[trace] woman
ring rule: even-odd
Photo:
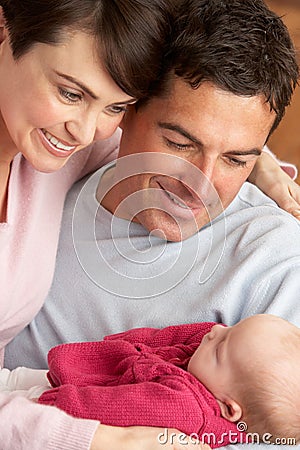
[[[113,158],[117,147],[118,135],[94,149],[80,150],[95,140],[106,140],[113,134],[121,120],[128,105],[149,94],[151,82],[159,77],[162,50],[165,44],[169,21],[168,0],[8,0],[1,1],[0,90],[0,199],[1,299],[0,346],[2,353],[5,346],[34,316],[42,305],[52,280],[60,222],[65,195],[70,186],[79,178]],[[159,429],[125,429],[102,426],[96,421],[74,419],[55,409],[0,396],[0,411],[1,449],[107,449],[154,449],[160,445],[156,439]],[[170,443],[166,449],[177,448]]]
[[[118,142],[117,136],[95,151],[88,150],[76,153],[94,140],[104,140],[112,135],[121,121],[127,105],[147,94],[150,82],[158,77],[161,52],[168,27],[168,3],[164,0],[105,1],[85,0],[73,0],[63,1],[9,0],[1,2],[0,91],[1,116],[0,121],[0,149],[1,280],[1,320],[0,331],[1,349],[34,316],[41,306],[51,283],[62,209],[66,192],[74,181],[112,157]],[[11,401],[2,396],[0,400],[0,416],[2,449],[83,449],[122,448],[133,448],[133,431],[100,426],[98,421],[76,420],[53,409]],[[150,447],[159,431],[144,429],[142,448]],[[135,438],[136,448],[140,448]],[[34,292],[27,296],[29,290]]]

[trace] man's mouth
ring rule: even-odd
[[[76,147],[77,146],[73,146],[67,145],[61,141],[44,129],[41,130],[48,141],[56,150],[61,151],[59,150],[66,151],[73,151]]]
[[[157,183],[159,186],[173,203],[174,203],[181,208],[187,210],[198,210],[199,208],[203,208],[203,204],[199,198],[195,198],[195,194],[191,194],[190,190],[185,187],[184,186],[185,191],[183,195],[179,196],[179,195],[172,192],[167,188],[167,186],[164,187],[161,183],[157,181]]]
[[[178,197],[173,195],[172,193],[166,190],[164,190],[165,192],[172,201],[177,205],[182,208],[186,209],[190,209],[184,202],[180,201]]]

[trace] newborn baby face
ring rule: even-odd
[[[225,401],[227,397],[234,398],[236,382],[240,377],[242,367],[246,365],[253,368],[257,364],[268,366],[274,358],[274,352],[278,353],[280,339],[285,336],[289,328],[296,328],[286,321],[278,317],[266,314],[262,314],[249,317],[245,319],[233,326],[227,327],[220,324],[214,325],[210,332],[205,335],[200,345],[191,358],[187,369],[191,373],[205,385],[218,400]]]

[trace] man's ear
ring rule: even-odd
[[[236,422],[241,418],[242,414],[242,409],[238,403],[232,399],[226,399],[226,401],[223,401],[217,400],[218,403],[221,411],[221,416],[232,422]]]

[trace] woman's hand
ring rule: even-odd
[[[263,151],[248,179],[252,183],[262,190],[262,191],[276,202],[278,206],[292,214],[300,221],[300,186],[289,177],[280,167],[274,158]]]
[[[196,442],[195,438],[191,438],[183,433],[181,433],[177,430],[173,429],[150,427],[135,426],[129,427],[116,427],[100,424],[95,434],[91,445],[90,450],[171,450],[210,450],[210,447],[206,444],[201,444]]]

